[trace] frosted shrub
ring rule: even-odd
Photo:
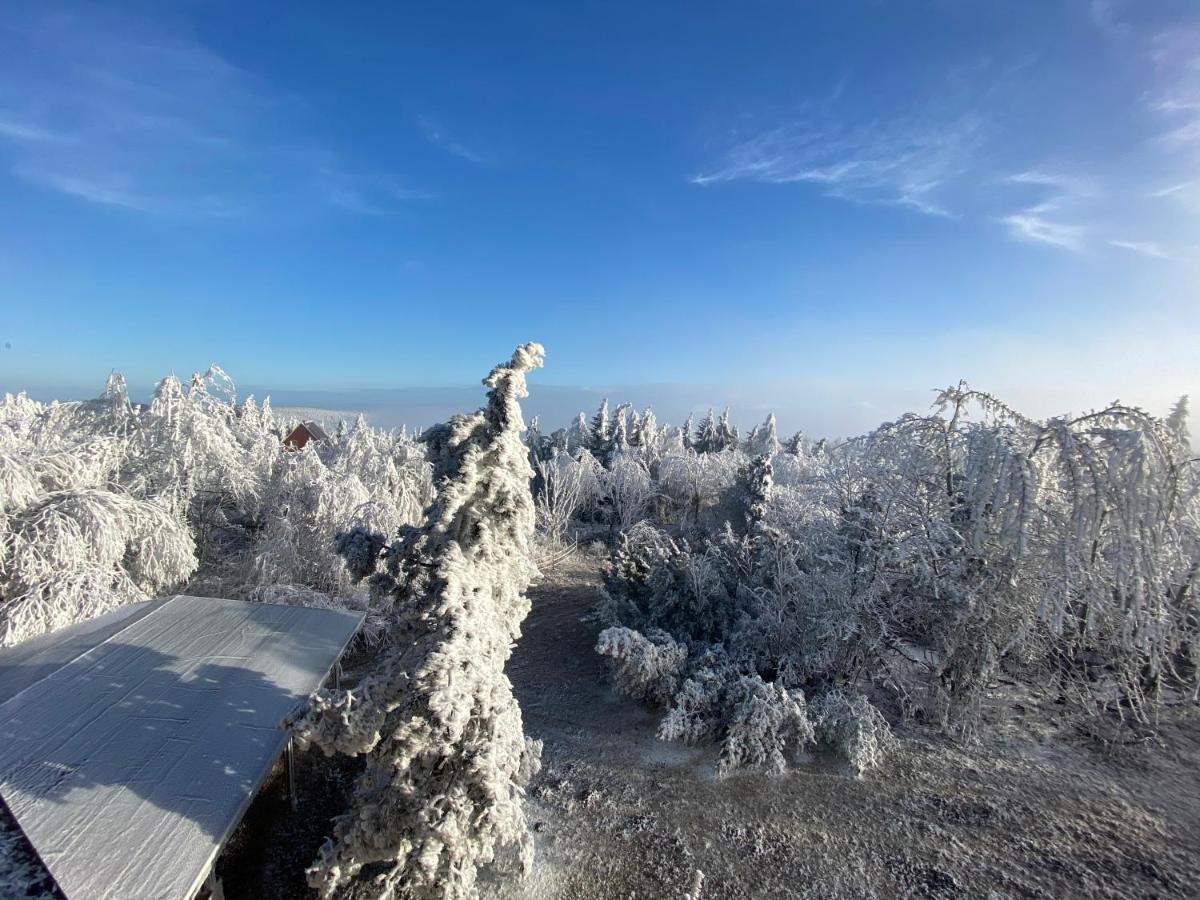
[[[678,741],[689,745],[715,739],[720,735],[728,720],[727,695],[729,686],[741,677],[736,671],[724,667],[698,666],[679,686],[672,694],[661,696],[659,702],[668,708],[658,728],[658,738],[668,741]],[[675,683],[681,681],[676,674]]]
[[[115,567],[131,555],[131,574],[148,588],[153,589],[185,578],[195,567],[194,550],[189,533],[168,511],[156,503],[138,500],[118,493],[94,490],[79,490],[53,494],[22,511],[13,521],[6,567],[12,576],[28,580],[46,577],[78,560],[102,568]]]
[[[698,452],[689,450],[665,455],[659,463],[658,488],[671,505],[676,520],[686,531],[715,532],[737,516],[735,506],[731,505],[739,471],[745,464],[747,457],[735,448],[721,452]]]
[[[255,579],[258,584],[283,583],[303,584],[330,594],[345,593],[351,582],[343,561],[335,552],[334,535],[350,525],[359,509],[368,502],[370,495],[357,476],[336,471],[326,467],[311,444],[303,450],[286,454],[266,502],[267,525],[255,547]]]
[[[334,550],[343,559],[348,573],[354,582],[359,582],[368,577],[376,571],[379,558],[386,544],[386,537],[381,533],[361,524],[335,534]]]
[[[599,491],[598,466],[592,456],[585,451],[576,458],[556,448],[547,459],[538,459],[535,464],[535,503],[536,519],[539,531],[551,545],[559,545],[571,521],[586,504],[594,500]]]
[[[51,878],[15,822],[7,814],[0,817],[0,897],[28,900],[53,900],[60,895]]]
[[[660,739],[693,744],[715,740],[720,746],[717,774],[724,775],[740,769],[754,769],[777,773],[786,770],[788,757],[797,754],[812,742],[814,734],[803,691],[763,680],[757,673],[749,672],[719,648],[713,648],[699,657],[671,696],[664,692],[648,697],[667,707],[657,733]],[[676,674],[671,681],[672,685],[681,680]]]
[[[15,449],[0,448],[0,518],[31,505],[38,497],[42,491],[37,474],[29,464],[26,456]]]
[[[117,472],[127,448],[124,442],[106,436],[88,437],[72,445],[60,440],[45,443],[30,452],[27,461],[42,490],[47,493],[82,488],[102,489],[110,486],[117,476]]]
[[[612,627],[600,632],[595,651],[609,659],[614,682],[621,692],[636,699],[650,699],[660,704],[669,702],[677,690],[680,672],[688,655],[687,647],[676,642],[664,632],[652,630],[648,635],[626,628]]]
[[[525,784],[537,768],[541,744],[524,739],[520,712],[503,668],[530,606],[524,592],[535,573],[531,553],[535,516],[528,482],[533,474],[520,435],[523,428],[519,399],[526,396],[525,373],[543,364],[542,346],[526,343],[484,380],[490,389],[487,408],[426,432],[439,490],[420,527],[404,527],[386,555],[387,569],[372,576],[375,590],[390,589],[392,619],[373,671],[352,691],[321,691],[294,729],[300,743],[366,757],[366,768],[356,783],[351,809],[337,820],[333,835],[308,873],[310,883],[328,898],[370,864],[383,867],[373,886],[379,896],[458,898],[474,895],[478,867],[495,862],[500,848],[514,848],[525,868],[531,861],[532,847],[522,806]]]
[[[626,450],[614,455],[609,469],[601,475],[601,492],[609,506],[613,530],[623,531],[645,518],[655,493],[649,471],[640,459]]]
[[[802,750],[813,738],[814,730],[809,720],[803,691],[795,689],[789,690],[777,683],[766,683],[756,674],[738,678],[728,689],[729,695],[727,702],[730,707],[719,759],[718,774],[724,774],[736,769],[757,768],[776,773],[782,773],[787,768],[786,753]]]
[[[1174,431],[1138,409],[1116,405],[1082,416],[1037,422],[1021,416],[994,398],[960,386],[941,393],[936,416],[906,418],[881,427],[869,440],[866,451],[874,459],[878,497],[890,512],[885,531],[900,538],[895,545],[903,579],[895,583],[908,595],[939,597],[942,615],[927,611],[926,636],[945,645],[933,695],[946,727],[968,731],[979,715],[981,694],[1002,660],[1054,673],[1064,693],[1143,725],[1152,725],[1163,680],[1173,676],[1173,658],[1196,628],[1185,601],[1194,580],[1200,548],[1186,523],[1196,501],[1196,473]],[[983,421],[969,421],[968,412],[978,409]]]
[[[232,380],[216,365],[184,382],[170,375],[160,382],[148,407],[131,405],[123,378],[113,372],[100,399],[40,405],[21,395],[0,399],[0,614],[5,642],[20,640],[165,590],[179,589],[192,576],[191,590],[231,597],[266,598],[273,586],[316,605],[366,609],[366,595],[335,551],[334,535],[359,527],[377,533],[393,533],[401,524],[415,522],[433,496],[432,473],[423,448],[404,435],[372,429],[361,420],[339,440],[302,453],[285,452],[269,400],[238,402]]]
[[[369,427],[361,415],[346,439],[336,451],[332,468],[340,475],[356,477],[370,492],[379,509],[389,509],[393,519],[382,529],[391,532],[401,524],[417,522],[433,495],[431,467],[425,459],[424,448],[414,442],[404,432],[394,435]]]
[[[227,406],[208,391],[209,381],[197,373],[186,390],[174,375],[160,381],[150,405],[132,435],[130,453],[121,476],[122,483],[139,496],[154,497],[175,509],[186,510],[192,498],[202,491],[226,493],[240,505],[251,505],[262,488],[263,468],[252,465],[233,428],[236,412],[232,405]],[[209,372],[221,372],[214,367]]]
[[[752,598],[739,589],[736,575],[720,567],[717,553],[694,553],[685,540],[676,540],[647,523],[643,523],[620,536],[612,564],[606,572],[599,613],[601,620],[609,624],[627,624],[640,629],[659,629],[685,640],[716,641],[729,630]]]
[[[84,565],[76,568],[52,573],[35,581],[10,580],[5,587],[5,598],[0,609],[0,646],[7,646],[96,617],[127,604],[147,600],[147,595],[136,586],[122,570]]]
[[[23,392],[15,395],[6,392],[0,402],[0,444],[16,441],[27,441],[31,439],[33,431],[39,418],[44,415],[45,405],[31,399]]]
[[[987,695],[1001,667],[1068,700],[1097,733],[1131,725],[1150,730],[1167,694],[1196,696],[1200,640],[1195,594],[1200,571],[1200,479],[1186,443],[1186,407],[1178,404],[1168,423],[1121,404],[1076,417],[1034,421],[963,385],[941,392],[930,416],[908,415],[859,439],[832,445],[795,440],[788,451],[752,458],[729,448],[720,421],[706,418],[689,449],[667,449],[658,464],[657,489],[669,502],[668,531],[642,522],[617,538],[598,613],[603,623],[649,634],[658,628],[690,653],[664,723],[664,737],[721,739],[733,717],[718,685],[751,676],[823,699],[818,735],[846,755],[857,773],[876,763],[887,742],[886,723],[867,697],[958,735],[970,735],[982,719]],[[720,647],[725,663],[705,673],[695,661]],[[747,444],[764,450],[774,446],[765,423]]]
[[[880,712],[861,694],[848,695],[834,688],[816,699],[809,709],[815,725],[815,736],[819,744],[828,748],[847,763],[854,777],[862,777],[865,772],[880,765],[895,742],[890,726]]]
[[[155,502],[139,500],[120,493],[87,489],[51,494],[10,517],[5,544],[3,575],[3,604],[0,608],[0,644],[5,646],[97,615],[128,602],[140,600],[185,581],[196,568],[195,545],[185,525],[171,512]]]

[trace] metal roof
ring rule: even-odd
[[[336,611],[180,595],[130,609],[126,615],[73,630],[57,640],[17,646],[0,656],[0,794],[68,900],[120,897],[124,900],[190,900],[287,742],[282,719],[322,683],[362,621],[361,615]]]

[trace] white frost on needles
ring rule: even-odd
[[[499,847],[515,847],[525,870],[532,861],[532,846],[523,809],[524,787],[539,765],[541,744],[525,739],[520,710],[503,669],[530,605],[524,593],[536,573],[531,553],[535,514],[529,485],[532,472],[520,435],[524,428],[518,400],[527,396],[525,373],[543,364],[544,348],[533,342],[517,347],[511,361],[495,367],[484,382],[490,389],[487,408],[430,430],[425,437],[441,482],[421,528],[406,529],[387,554],[389,575],[377,574],[389,584],[396,614],[376,670],[352,691],[321,691],[294,730],[302,744],[314,744],[326,751],[367,756],[367,768],[357,781],[351,810],[336,821],[335,833],[308,874],[310,883],[328,898],[370,864],[385,866],[374,882],[381,897],[457,898],[473,896],[478,867],[494,862]]]

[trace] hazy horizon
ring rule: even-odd
[[[774,412],[782,436],[799,431],[818,439],[860,435],[904,413],[928,411],[939,389],[958,382],[949,380],[939,386],[894,385],[886,392],[848,383],[818,381],[792,386],[773,384],[640,384],[568,385],[545,383],[542,370],[529,377],[530,396],[522,403],[527,422],[538,416],[543,428],[549,431],[569,424],[580,411],[590,416],[605,398],[612,408],[627,402],[639,410],[652,407],[660,423],[681,424],[691,415],[699,419],[711,408],[718,412],[728,408],[733,422],[745,431]],[[486,390],[481,384],[431,385],[327,390],[242,384],[231,371],[239,400],[252,395],[259,401],[268,396],[275,410],[312,410],[327,419],[364,414],[373,426],[421,428],[445,420],[455,413],[472,411],[482,404]],[[985,383],[968,382],[974,387],[992,393],[1024,412],[1041,418],[1099,408],[1117,399],[1164,417],[1180,396],[1105,395],[1102,390],[1090,391],[1092,400],[1065,406],[1066,394],[1029,387],[998,390]],[[0,386],[4,391],[22,391],[37,401],[93,399],[103,391],[105,377],[98,377],[93,385],[44,389]],[[155,382],[129,381],[129,396],[136,402],[148,402]],[[185,381],[191,373],[179,371],[175,373]],[[1071,391],[1087,395],[1075,385]]]

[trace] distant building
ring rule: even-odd
[[[283,441],[284,446],[293,450],[303,449],[311,441],[329,441],[329,436],[319,424],[310,421],[301,423],[294,428]]]

